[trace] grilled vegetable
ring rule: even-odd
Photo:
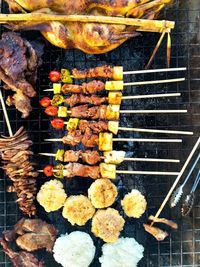
[[[54,94],[60,94],[61,92],[62,84],[60,83],[53,83],[53,88]]]
[[[105,132],[103,133],[99,133],[99,150],[104,151],[111,151],[112,149],[112,133],[109,133]]]
[[[58,111],[58,117],[67,117],[67,107],[63,106],[59,106]]]
[[[125,151],[118,151],[112,150],[114,151],[105,151],[104,154],[105,160],[104,158],[105,163],[110,164],[121,164],[124,160],[125,155]]]
[[[118,121],[108,121],[108,130],[114,134],[116,135],[118,133],[119,123]]]
[[[48,165],[44,167],[43,171],[46,176],[49,177],[53,175],[53,166],[52,165]]]
[[[54,168],[54,172],[53,173],[54,177],[61,179],[64,177],[64,165],[60,164],[58,166],[57,164]]]
[[[56,155],[55,156],[55,160],[58,161],[63,161],[65,151],[63,150],[65,149],[58,149]]]
[[[106,109],[106,119],[109,120],[119,120],[119,118],[120,112],[119,114],[120,109],[120,105],[108,105]]]
[[[109,92],[108,96],[108,100],[109,104],[117,105],[121,105],[121,103],[122,93],[120,92]]]
[[[46,108],[47,107],[51,105],[51,101],[49,97],[43,97],[39,102],[41,106]]]
[[[114,90],[112,91],[119,90],[123,90],[124,85],[123,82],[124,81],[107,81],[105,85],[105,89],[108,90],[112,90],[110,91]]]
[[[66,69],[61,69],[61,79],[63,83],[73,83],[73,81],[70,75],[70,71]]]
[[[56,70],[52,71],[49,73],[49,78],[52,82],[56,82],[60,80],[61,76],[61,73],[58,71],[54,71]]]
[[[45,113],[50,116],[56,116],[58,113],[58,108],[54,106],[49,106],[45,109]]]
[[[56,118],[52,120],[51,123],[52,127],[56,129],[62,129],[64,126],[64,120],[59,118]]]
[[[64,100],[64,97],[63,96],[59,94],[55,94],[53,97],[53,99],[51,101],[51,105],[54,106],[58,106],[62,104]]]
[[[70,118],[67,124],[67,130],[69,131],[77,129],[79,123],[79,119],[77,118]]]
[[[115,179],[116,177],[116,165],[112,164],[100,163],[100,169],[101,177],[104,178]]]

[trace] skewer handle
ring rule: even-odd
[[[182,139],[159,139],[143,138],[114,138],[111,140],[119,142],[130,142],[128,141],[133,142],[153,142],[168,143],[181,143],[182,141]]]
[[[182,168],[180,172],[177,177],[168,193],[160,207],[155,216],[155,219],[159,217],[159,216],[169,199],[175,188],[182,176],[189,163],[197,149],[200,143],[200,136],[197,141],[189,155]],[[154,223],[154,220],[151,224],[151,227]]]
[[[171,93],[167,94],[158,94],[144,95],[128,96],[124,96],[123,95],[122,100],[135,99],[141,99],[156,98],[171,97],[176,97],[181,96],[181,93]]]
[[[165,163],[163,162],[170,163],[179,163],[180,161],[181,160],[173,159],[165,159],[149,158],[124,158],[124,161],[129,161],[144,162],[161,162]]]
[[[185,81],[185,78],[175,78],[177,79],[173,79],[157,80],[149,81],[135,82],[131,82],[125,83],[122,85],[127,86],[131,86],[146,85],[156,84],[169,83],[180,82]]]
[[[120,113],[125,114],[151,114],[149,113],[153,114],[170,113],[168,114],[172,113],[170,114],[177,113],[187,113],[187,110],[120,110]]]
[[[3,111],[7,126],[8,130],[10,136],[13,136],[13,134],[9,119],[7,111],[3,97],[1,89],[0,90],[0,99]]]
[[[178,172],[165,172],[149,171],[136,171],[120,170],[116,170],[116,174],[126,174],[141,175],[158,175],[171,176],[175,176],[179,174]]]
[[[156,73],[161,72],[167,72],[180,71],[184,71],[188,69],[185,67],[181,67],[179,68],[169,68],[159,69],[143,70],[129,71],[125,71],[124,70],[123,75],[140,74]]]
[[[118,130],[127,131],[140,132],[155,133],[173,134],[189,135],[193,135],[193,132],[187,131],[179,131],[165,130],[153,129],[149,129],[133,128],[119,127]]]

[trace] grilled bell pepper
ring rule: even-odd
[[[61,69],[61,79],[63,83],[73,83],[72,77],[70,75],[70,71],[66,69]]]
[[[55,94],[53,97],[53,99],[51,101],[51,105],[54,106],[58,106],[62,104],[64,100],[64,97],[63,96],[59,94]]]
[[[64,178],[63,172],[64,168],[64,165],[62,164],[58,164],[60,165],[56,165],[54,168],[54,170],[56,170],[56,172],[54,171],[53,173],[54,177],[62,179],[60,178]]]
[[[55,156],[55,160],[58,161],[63,161],[64,157],[64,153],[65,153],[64,149],[58,149],[56,155]]]

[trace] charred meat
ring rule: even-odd
[[[151,215],[150,217],[149,215],[149,220],[154,222],[157,223],[161,223],[165,224],[169,226],[173,229],[178,229],[178,227],[177,223],[174,222],[165,218],[155,218],[155,217]]]
[[[36,214],[36,208],[34,204],[37,189],[36,186],[36,178],[39,174],[34,170],[33,163],[30,162],[30,156],[33,154],[29,147],[32,145],[32,141],[29,140],[28,136],[22,126],[15,134],[14,136],[10,137],[4,137],[0,138],[0,153],[2,160],[3,168],[6,174],[12,180],[13,184],[13,188],[17,195],[17,202],[21,211],[25,214],[31,216]]]
[[[149,224],[143,224],[144,227],[146,232],[147,232],[153,236],[159,241],[163,241],[168,235],[168,233],[156,227],[148,225]]]
[[[79,158],[81,158],[83,162],[84,162],[90,165],[94,165],[101,161],[101,159],[99,153],[97,151],[93,151],[89,150],[84,151],[78,150],[80,151],[68,150],[64,152],[63,159],[60,161],[69,162],[78,162]]]
[[[35,251],[39,249],[46,249],[46,250],[51,252],[53,248],[56,237],[58,232],[57,231],[54,226],[47,223],[39,219],[27,219],[23,218],[15,225],[13,230],[3,232],[5,240],[8,241],[12,241],[16,239],[16,242],[18,246],[22,249],[30,252]]]
[[[86,83],[81,84],[83,85],[71,84],[64,84],[61,89],[62,93],[65,94],[69,93],[73,93],[80,94],[78,93],[87,94],[93,94],[104,90],[105,88],[105,84],[103,82],[94,80],[93,81]]]
[[[137,30],[138,26],[131,26],[100,23],[90,23],[72,22],[64,23],[56,21],[44,22],[27,21],[18,23],[9,24],[9,27],[15,30],[32,30],[39,30],[47,40],[56,46],[67,49],[76,48],[81,50],[89,54],[98,54],[105,53],[114,49],[123,43],[128,39],[132,37],[138,36]],[[172,2],[172,0],[142,0],[138,1],[132,0],[121,1],[115,0],[103,0],[95,1],[90,0],[70,1],[64,0],[57,2],[55,0],[49,1],[45,0],[41,1],[21,0],[6,0],[9,6],[10,11],[19,13],[34,12],[53,14],[63,14],[68,15],[81,14],[99,16],[97,15],[112,16],[119,16],[146,19],[155,19],[163,8]],[[150,24],[149,26],[153,32],[153,28]]]
[[[97,105],[97,106],[102,104],[106,102],[107,101],[107,97],[101,97],[94,95],[88,96],[81,94],[74,94],[65,99],[65,103],[71,107],[72,107],[78,104],[86,104]]]
[[[7,90],[12,90],[16,93],[8,99],[7,102],[8,105],[15,105],[17,110],[18,110],[22,113],[22,117],[25,118],[27,117],[32,109],[30,103],[30,98],[34,97],[36,94],[34,87],[37,75],[37,69],[41,62],[40,56],[42,55],[42,46],[40,45],[37,46],[37,50],[33,48],[32,44],[26,40],[22,39],[18,34],[11,32],[2,33],[2,37],[0,41],[0,79],[5,83],[4,88]]]
[[[8,255],[13,264],[13,266],[18,267],[45,267],[43,261],[39,261],[33,254],[23,251],[15,252],[10,248],[9,247],[7,242],[1,238],[0,241],[1,246],[3,247],[3,251]]]

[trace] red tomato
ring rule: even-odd
[[[47,115],[52,116],[56,116],[58,113],[58,108],[54,106],[48,106],[47,108],[46,106],[45,112]]]
[[[48,97],[43,97],[39,102],[41,106],[46,108],[46,107],[50,106],[51,102],[51,99]]]
[[[59,118],[56,118],[52,120],[51,123],[52,127],[56,129],[62,129],[64,126],[64,120]]]
[[[59,81],[61,77],[61,73],[59,71],[53,70],[55,71],[51,71],[49,74],[49,79],[53,82],[58,82]]]
[[[52,165],[49,165],[45,166],[43,170],[44,174],[48,177],[53,176],[53,166]]]

